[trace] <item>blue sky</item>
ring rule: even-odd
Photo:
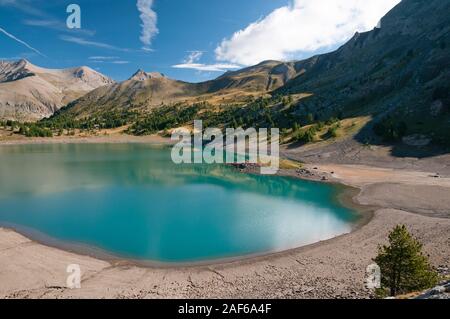
[[[0,59],[26,58],[36,65],[51,68],[60,68],[87,65],[117,80],[127,79],[139,68],[149,71],[159,71],[173,78],[195,82],[214,78],[229,69],[255,64],[267,59],[291,60],[304,58],[318,52],[330,51],[343,43],[357,31],[370,30],[382,16],[400,0],[188,0],[0,0]],[[73,2],[81,7],[81,30],[71,30],[66,27],[66,7]]]

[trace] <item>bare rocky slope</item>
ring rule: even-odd
[[[12,62],[0,61],[0,119],[7,119],[23,121],[35,121],[51,115],[63,106],[74,100],[99,87],[115,83],[111,79],[87,67],[80,67],[67,69],[55,70],[47,69],[38,67],[25,60]]]

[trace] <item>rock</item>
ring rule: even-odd
[[[437,295],[434,295],[429,297],[428,299],[433,300],[440,300],[449,299],[449,295],[448,297],[446,294],[441,294]]]
[[[446,292],[446,288],[443,286],[438,286],[434,288],[430,291],[430,295],[437,295],[442,294]]]
[[[438,273],[444,276],[448,274],[450,274],[449,269],[448,267],[444,266],[439,266],[437,269]]]
[[[443,108],[443,104],[441,100],[437,100],[433,102],[430,108],[430,112],[432,116],[438,116],[441,112]]]
[[[424,135],[418,134],[415,134],[404,137],[402,140],[404,144],[411,146],[415,146],[419,147],[421,146],[425,146],[431,143],[432,139]]]

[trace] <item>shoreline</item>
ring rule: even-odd
[[[68,242],[51,237],[36,230],[19,225],[8,225],[4,223],[0,223],[0,228],[8,229],[16,232],[31,240],[48,247],[59,249],[72,253],[99,259],[113,264],[128,265],[150,268],[178,269],[183,268],[192,268],[202,266],[220,265],[244,261],[249,261],[259,258],[267,258],[306,248],[309,246],[331,241],[336,238],[347,235],[368,223],[373,216],[375,208],[362,205],[355,202],[354,198],[359,194],[360,190],[356,188],[336,182],[329,183],[338,188],[336,198],[340,205],[350,209],[358,215],[356,222],[351,225],[351,231],[328,239],[296,247],[273,251],[268,251],[238,256],[220,258],[216,259],[190,262],[164,262],[148,260],[138,260],[130,257],[120,256],[90,245],[86,244]],[[95,144],[108,143],[112,144],[127,143],[127,139],[130,138],[129,143],[147,143],[153,145],[169,145],[173,143],[170,139],[157,136],[134,137],[132,136],[119,136],[111,138],[103,137],[84,138],[72,137],[54,140],[54,139],[38,138],[6,144],[0,143],[0,146],[5,145],[34,145],[57,144]],[[290,170],[280,169],[276,176],[315,182],[324,182],[319,180],[309,179],[302,178],[289,173]],[[260,174],[259,170],[251,171],[242,170],[241,173],[246,174]]]
[[[0,227],[0,239],[11,237],[20,242],[28,242],[45,255],[49,253],[59,255],[68,255],[75,259],[88,260],[93,264],[103,264],[102,269],[114,269],[122,275],[125,275],[127,269],[133,269],[137,272],[173,272],[189,278],[195,273],[204,271],[216,273],[216,269],[238,269],[243,268],[247,271],[254,269],[260,264],[276,264],[297,255],[309,255],[315,253],[321,254],[331,246],[339,246],[342,242],[350,244],[356,236],[367,237],[368,230],[379,224],[380,215],[383,220],[387,218],[386,211],[390,211],[397,215],[405,214],[405,220],[415,221],[421,219],[426,219],[426,223],[433,224],[439,220],[442,225],[439,231],[445,230],[443,240],[450,240],[445,238],[445,232],[450,231],[450,215],[443,219],[415,212],[411,213],[406,210],[397,210],[370,198],[370,194],[366,193],[367,189],[377,184],[373,177],[365,176],[358,182],[345,174],[348,167],[336,165],[332,166],[316,166],[309,164],[305,164],[305,168],[301,170],[280,171],[278,175],[336,184],[343,185],[344,189],[339,191],[338,200],[345,206],[357,207],[364,211],[360,222],[348,233],[330,239],[299,247],[278,252],[269,252],[261,254],[237,257],[209,262],[169,265],[154,264],[146,265],[126,259],[118,258],[103,260],[89,254],[83,255],[31,240],[17,232]],[[33,139],[33,141],[4,143],[0,141],[0,145],[14,145],[54,143],[124,143],[131,142],[161,144],[168,144],[168,139],[151,137],[141,138],[130,138],[121,136],[116,137],[53,139]],[[450,179],[424,181],[419,178],[418,185],[439,186],[450,187]],[[14,282],[10,282],[11,288],[4,291],[0,285],[0,296],[10,296],[17,292],[17,286],[14,290]],[[448,247],[444,254],[436,259],[444,260],[447,266],[450,253]],[[320,267],[323,263],[310,265],[312,274],[316,271],[321,272]],[[393,182],[404,182],[398,185],[408,185],[409,180],[403,181],[388,178],[389,184]],[[2,255],[3,247],[0,243],[0,266],[6,261]],[[368,292],[363,289],[361,283],[360,297],[369,296]],[[48,283],[38,290],[49,294]],[[210,291],[205,297],[217,297],[217,293]],[[313,171],[314,177],[304,175],[305,171]],[[101,298],[106,296],[100,293],[94,294],[93,298]],[[85,294],[81,293],[78,298],[93,296],[89,293]],[[7,250],[12,251],[17,248],[13,243]],[[387,220],[382,224],[385,232],[390,230],[385,226]],[[344,253],[344,251],[335,250],[334,254]],[[74,292],[63,288],[64,293]],[[237,298],[254,296],[256,295],[244,295]],[[166,297],[175,297],[172,293]],[[399,176],[405,178],[400,171]],[[30,272],[36,275],[35,271]],[[102,282],[102,285],[109,285]],[[363,169],[371,170],[367,167]],[[322,179],[326,175],[326,180]],[[297,265],[302,264],[297,261]],[[346,291],[341,291],[344,295]],[[75,293],[75,298],[79,294]],[[261,297],[258,293],[257,297]]]
[[[60,144],[95,144],[104,143],[109,144],[132,143],[144,143],[168,145],[175,144],[170,138],[162,137],[158,135],[138,136],[115,134],[116,135],[94,136],[75,136],[71,137],[67,136],[47,138],[31,138],[21,137],[14,139],[0,140],[0,146],[30,145]]]
[[[74,254],[93,258],[107,262],[113,265],[125,265],[141,267],[152,269],[165,269],[169,270],[186,269],[209,266],[218,266],[239,262],[250,262],[257,259],[271,258],[299,251],[300,249],[305,250],[309,247],[316,247],[321,244],[325,244],[343,236],[346,236],[359,229],[370,222],[374,215],[376,208],[355,203],[353,199],[354,195],[360,191],[355,188],[339,185],[345,188],[337,191],[336,199],[342,206],[352,209],[358,217],[356,222],[352,224],[350,232],[316,242],[296,247],[273,251],[268,251],[238,256],[221,258],[209,260],[189,262],[167,262],[147,260],[140,260],[114,254],[91,245],[66,241],[54,238],[34,229],[25,227],[21,225],[14,225],[0,222],[0,229],[6,229],[17,233],[32,241],[44,246],[65,251]],[[282,177],[285,175],[278,175]]]

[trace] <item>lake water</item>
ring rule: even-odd
[[[12,227],[30,234],[41,234],[58,242],[89,246],[122,258],[167,263],[197,262],[284,250],[331,238],[349,232],[357,219],[357,214],[339,204],[336,198],[339,190],[336,186],[281,177],[241,174],[233,168],[222,165],[176,165],[171,162],[170,148],[141,144],[56,144],[52,145],[32,145],[0,146],[0,225]]]

